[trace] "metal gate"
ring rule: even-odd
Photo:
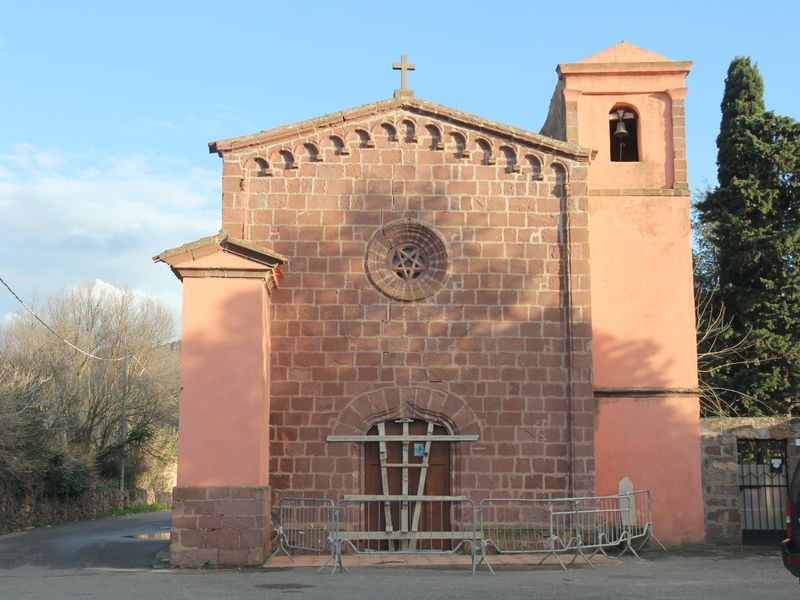
[[[786,455],[786,440],[778,440],[746,439],[737,441],[739,472],[742,538],[744,543],[772,543],[780,540],[785,530],[784,513],[788,495],[788,473]]]

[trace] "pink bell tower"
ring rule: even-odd
[[[665,542],[697,542],[705,537],[701,476],[699,410],[689,206],[686,158],[684,100],[687,90],[683,85],[692,63],[675,61],[624,42],[578,62],[558,65],[559,80],[543,133],[596,151],[589,169],[589,215],[595,421],[596,493],[616,493],[621,479],[629,476],[635,487],[652,491],[656,533]]]

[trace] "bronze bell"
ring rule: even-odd
[[[619,119],[617,123],[616,129],[613,135],[618,138],[626,138],[629,134],[622,119]]]

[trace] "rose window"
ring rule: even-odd
[[[425,257],[423,251],[417,247],[412,245],[404,245],[395,249],[392,255],[392,268],[396,276],[403,280],[410,280],[418,278],[425,270]]]
[[[429,226],[414,220],[400,220],[387,224],[375,233],[368,245],[365,266],[368,278],[381,292],[395,299],[407,301],[419,300],[432,296],[442,288],[449,275],[449,259],[443,238]]]

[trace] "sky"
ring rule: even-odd
[[[0,0],[0,275],[27,302],[95,280],[153,295],[179,312],[181,285],[165,265],[151,262],[158,252],[216,232],[221,224],[221,159],[208,153],[207,142],[239,136],[390,97],[400,78],[390,67],[404,53],[416,67],[408,82],[418,97],[536,132],[542,127],[556,79],[555,65],[577,61],[624,40],[675,60],[695,61],[687,82],[687,136],[690,187],[696,191],[715,184],[719,108],[728,64],[737,55],[751,56],[765,80],[765,105],[774,112],[800,119],[797,31],[800,2],[678,1],[652,3],[454,2],[283,2],[237,3],[174,0],[119,2]],[[20,305],[0,286],[0,322]]]

